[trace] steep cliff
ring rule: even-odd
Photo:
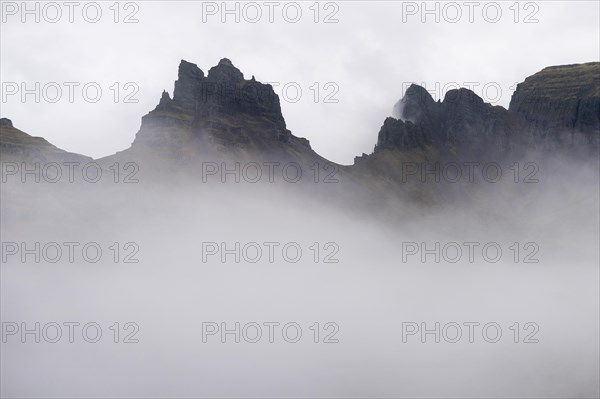
[[[435,102],[425,88],[412,84],[394,109],[399,119],[387,118],[380,130],[373,156],[384,150],[402,152],[431,148],[441,155],[460,159],[466,157],[475,158],[489,156],[496,157],[518,155],[534,148],[568,149],[574,147],[597,148],[600,140],[600,63],[583,64],[549,67],[530,77],[517,86],[508,110],[486,103],[472,91],[463,88],[447,92],[443,101]],[[364,161],[366,157],[362,156],[357,161]]]
[[[600,62],[549,67],[529,77],[519,84],[511,99],[509,111],[524,120],[527,132],[531,134],[534,141],[544,140],[561,145],[591,144],[597,146],[599,142],[600,120]]]
[[[127,157],[134,159],[171,160],[181,163],[226,158],[233,158],[241,160],[265,160],[294,161],[303,164],[326,161],[312,150],[308,140],[294,136],[286,127],[278,98],[271,85],[260,83],[252,77],[249,81],[228,59],[222,59],[217,66],[210,69],[207,75],[195,64],[182,60],[179,66],[178,76],[172,98],[164,91],[156,108],[143,117],[141,127],[130,149],[117,154],[118,158]],[[112,161],[110,156],[106,161]]]
[[[432,146],[443,153],[470,155],[474,153],[504,152],[509,150],[511,137],[519,127],[506,109],[486,103],[472,91],[463,88],[447,92],[442,102],[435,102],[429,93],[423,88],[413,84],[407,90],[403,99],[399,102],[402,120],[387,118],[379,132],[375,152],[383,150],[407,150]]]
[[[548,67],[519,84],[508,109],[486,103],[472,91],[463,88],[447,92],[443,100],[436,102],[423,86],[411,85],[394,108],[396,118],[388,117],[380,128],[373,154],[356,157],[351,173],[378,190],[389,189],[407,193],[424,200],[435,198],[442,189],[445,199],[450,191],[464,192],[456,182],[464,181],[471,165],[482,167],[494,163],[509,173],[515,162],[543,161],[544,157],[556,153],[597,158],[600,134],[600,63]],[[453,172],[447,176],[443,176],[446,167]],[[452,177],[458,174],[462,177],[457,181]]]

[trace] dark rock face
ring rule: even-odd
[[[455,147],[460,146],[469,151],[477,151],[492,150],[502,152],[508,151],[510,146],[511,133],[519,127],[504,108],[488,104],[470,90],[462,89],[448,91],[441,105],[441,119],[439,128],[443,133],[442,137],[436,136],[440,144]]]
[[[324,160],[312,151],[308,140],[294,136],[287,128],[281,112],[280,102],[271,85],[260,83],[253,77],[248,81],[229,59],[224,58],[206,74],[195,64],[181,60],[172,99],[164,90],[156,108],[142,118],[142,125],[130,149],[137,155],[184,162],[199,158],[229,156],[259,159],[267,157],[289,160],[311,162]],[[131,150],[124,150],[121,155],[132,155]]]
[[[273,90],[272,86],[260,83],[253,79],[245,81],[243,75],[228,59],[222,59],[217,66],[210,69],[207,78],[202,84],[199,93],[197,111],[199,116],[206,117],[225,115],[230,116],[250,116],[254,118],[264,118],[280,129],[286,129],[285,122],[281,112],[279,99]]]
[[[519,84],[511,99],[509,111],[523,119],[528,133],[532,135],[535,140],[548,140],[557,144],[575,145],[584,143],[598,145],[600,134],[600,62],[591,63],[549,67],[525,79],[523,83]]]
[[[374,192],[392,192],[416,201],[433,203],[451,198],[461,199],[470,197],[470,187],[463,179],[459,185],[442,179],[440,184],[429,178],[449,165],[481,165],[495,163],[508,172],[515,162],[538,160],[542,162],[548,154],[558,154],[580,159],[597,158],[600,133],[600,63],[546,68],[519,84],[508,109],[487,104],[471,90],[461,89],[448,91],[443,100],[436,102],[422,86],[410,85],[403,98],[394,107],[395,118],[387,118],[380,129],[373,154],[357,157],[350,171],[358,180],[375,188]]]
[[[429,93],[420,86],[412,85],[408,88],[403,99],[395,105],[394,111],[402,120],[387,118],[380,130],[375,152],[386,150],[409,151],[415,149],[424,149],[429,146],[442,154],[465,155],[505,155],[522,153],[528,148],[560,149],[576,146],[597,148],[600,141],[600,63],[549,67],[530,77],[518,86],[512,97],[509,110],[487,104],[473,92],[464,88],[449,91],[442,102],[435,102]]]
[[[13,127],[12,121],[10,119],[4,118],[0,118],[0,126],[4,126]]]
[[[416,148],[422,148],[429,144],[431,140],[427,137],[427,133],[421,124],[417,125],[409,121],[405,122],[389,117],[385,121],[379,132],[378,139],[375,151],[379,151],[385,149],[391,150],[396,149],[403,151],[410,150]]]
[[[439,112],[440,110],[439,103],[436,103],[428,91],[424,88],[413,83],[406,91],[405,96],[397,103],[400,118],[415,123],[420,122],[425,128],[433,128],[440,117]]]
[[[254,80],[245,80],[242,73],[227,59],[222,59],[218,65],[209,70],[208,76],[194,64],[182,60],[179,67],[178,79],[175,83],[174,95],[172,101],[167,92],[163,92],[159,105],[154,111],[147,115],[151,118],[156,113],[159,117],[162,112],[179,114],[180,119],[192,120],[196,125],[201,124],[203,119],[210,118],[247,116],[255,119],[262,118],[281,129],[285,129],[285,122],[282,115],[278,96],[274,93],[272,86],[263,84]]]
[[[195,64],[182,60],[179,66],[178,75],[178,79],[175,83],[174,92],[174,96],[177,105],[190,112],[196,109],[196,94],[204,79],[204,72]]]
[[[497,151],[505,151],[509,149],[511,132],[516,128],[517,124],[510,116],[507,110],[484,103],[482,99],[470,90],[464,89],[452,90],[448,92],[442,102],[435,102],[429,93],[422,87],[412,84],[407,90],[403,99],[395,106],[401,113],[402,120],[387,118],[379,133],[378,140],[375,152],[385,149],[389,150],[396,149],[401,151],[432,146],[441,151],[459,152],[468,153],[493,149]]]
[[[212,67],[209,71],[208,78],[213,81],[218,82],[222,82],[237,83],[244,80],[243,74],[235,67],[229,59],[224,58],[219,61],[217,66]]]

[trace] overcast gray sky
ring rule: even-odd
[[[25,13],[21,2],[2,1],[2,22],[0,31],[2,98],[0,114],[13,120],[15,126],[30,134],[43,137],[63,149],[99,158],[129,147],[140,125],[141,117],[155,107],[164,88],[171,93],[181,58],[195,63],[205,72],[226,56],[246,75],[263,82],[272,82],[281,99],[282,109],[289,128],[295,135],[308,138],[316,151],[332,161],[349,164],[355,156],[373,149],[380,126],[410,82],[424,84],[437,99],[449,87],[470,86],[487,101],[507,107],[515,83],[547,66],[600,60],[600,10],[598,1],[472,2],[427,2],[427,14],[421,2],[384,1],[280,2],[226,3],[231,13],[223,13],[222,2],[178,1],[96,2],[80,1],[71,6],[59,2],[27,2],[30,13]],[[33,93],[22,98],[23,84],[34,93],[39,81],[39,104]],[[74,82],[72,99],[70,103],[68,82]],[[57,86],[61,88],[61,97],[57,97]],[[98,86],[103,92],[96,96]]]

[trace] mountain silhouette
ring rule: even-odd
[[[527,78],[517,86],[508,109],[486,103],[472,91],[463,88],[447,92],[443,101],[437,101],[421,86],[412,84],[394,108],[399,119],[388,117],[379,130],[373,152],[355,158],[354,164],[349,166],[336,165],[314,152],[308,140],[294,135],[286,127],[279,100],[271,85],[249,79],[226,57],[205,74],[197,65],[184,60],[180,62],[172,96],[163,91],[157,106],[142,118],[141,126],[130,148],[96,161],[107,167],[115,162],[138,162],[143,169],[196,172],[199,163],[210,161],[233,162],[293,162],[307,169],[316,164],[322,167],[333,165],[345,182],[366,187],[376,192],[385,188],[398,192],[406,189],[407,183],[402,169],[408,163],[432,164],[471,161],[513,161],[533,150],[552,153],[559,151],[583,151],[587,154],[597,154],[600,138],[600,66],[599,62],[549,67]],[[35,138],[13,127],[10,120],[3,118],[0,122],[2,160],[27,162],[66,160],[90,161],[90,158],[62,151],[41,138]]]

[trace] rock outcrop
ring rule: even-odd
[[[280,161],[295,161],[305,164],[324,160],[311,149],[308,140],[294,136],[287,128],[281,110],[279,99],[271,85],[260,83],[253,78],[247,81],[241,71],[225,58],[209,70],[207,75],[195,64],[181,60],[172,98],[164,90],[156,108],[142,118],[142,124],[130,149],[116,155],[120,157],[161,159],[188,162],[224,157],[233,157],[241,159],[276,159]]]
[[[394,111],[400,119],[387,118],[380,130],[375,152],[386,150],[410,151],[431,146],[441,153],[470,156],[477,154],[488,155],[517,154],[529,148],[567,148],[571,146],[589,146],[596,148],[600,140],[600,63],[583,64],[549,67],[529,77],[518,86],[512,97],[509,109],[487,104],[473,92],[463,88],[447,92],[443,101],[437,103],[423,87],[411,84],[403,98],[395,105]]]
[[[431,146],[443,153],[470,155],[477,153],[486,154],[491,151],[496,153],[508,151],[511,147],[511,138],[519,128],[518,122],[504,108],[487,104],[473,92],[463,88],[447,92],[443,101],[435,102],[431,96],[424,88],[417,85],[411,85],[395,109],[401,110],[401,119],[387,118],[379,132],[375,153],[382,150],[397,150],[404,151]]]
[[[486,103],[472,91],[463,88],[447,92],[443,101],[435,101],[425,88],[412,84],[406,91],[404,96],[394,107],[394,117],[387,118],[380,129],[373,154],[356,157],[351,171],[358,179],[379,187],[375,191],[391,190],[408,192],[417,199],[426,201],[432,198],[448,197],[450,190],[461,196],[465,191],[455,184],[440,185],[435,178],[446,165],[484,164],[495,163],[510,168],[514,163],[527,157],[527,163],[534,157],[541,160],[550,153],[559,153],[596,158],[600,139],[600,62],[547,68],[519,84],[508,109]],[[432,181],[436,184],[421,184]]]

